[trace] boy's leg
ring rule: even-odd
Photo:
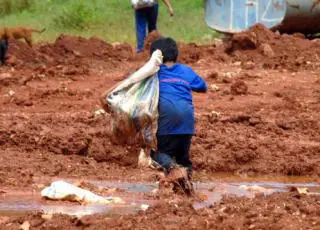
[[[179,151],[179,149],[183,143],[183,149],[188,153],[185,148],[189,149],[191,141],[191,136],[186,138],[185,135],[167,135],[165,136],[158,136],[158,152],[151,157],[162,166],[165,170],[167,174],[166,181],[174,184],[173,190],[177,192],[182,189],[185,194],[190,195],[194,194],[192,183],[189,181],[190,175],[185,167],[181,167],[177,165],[173,158]],[[189,141],[189,145],[184,143]],[[187,161],[181,161],[184,163]],[[190,166],[190,164],[187,165]],[[192,163],[191,166],[192,168]]]
[[[146,35],[146,28],[147,24],[146,12],[145,8],[143,8],[141,9],[135,10],[135,14],[136,30],[137,47],[137,51],[138,53],[143,51],[144,46],[144,42]]]
[[[157,4],[152,7],[149,7],[147,13],[146,17],[147,15],[148,29],[148,33],[150,33],[155,30],[157,30],[157,26],[158,12],[159,5]]]
[[[176,147],[178,143],[174,135],[160,135],[158,136],[157,137],[157,148],[158,148],[156,152],[152,152],[151,155],[152,159],[158,163],[165,171],[167,173],[168,173],[170,169],[175,163],[173,157],[175,153]]]
[[[191,144],[192,135],[179,135],[179,148],[175,156],[177,164],[178,164],[186,168],[191,175],[192,169],[192,163],[190,159],[189,153]]]
[[[179,135],[179,146],[178,151],[177,151],[175,156],[177,164],[178,164],[185,168],[186,170],[186,177],[184,177],[188,179],[180,181],[180,185],[183,189],[186,195],[194,195],[194,191],[193,186],[191,181],[192,179],[192,163],[189,158],[189,152],[191,144],[192,135]]]

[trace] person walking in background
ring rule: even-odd
[[[137,39],[137,53],[142,52],[144,48],[144,42],[147,35],[147,30],[148,28],[148,33],[150,33],[155,30],[157,30],[158,8],[159,8],[158,1],[159,0],[131,0],[133,8],[134,8],[135,12],[136,35]],[[173,17],[174,13],[173,8],[172,8],[170,0],[163,0],[163,1],[168,8],[171,17],[172,15]]]
[[[9,43],[8,44],[8,40],[7,38],[5,39],[0,39],[0,65],[4,65],[6,62],[6,54],[8,49]]]

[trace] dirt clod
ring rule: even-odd
[[[162,37],[162,36],[159,31],[155,30],[156,31],[152,31],[147,37],[145,41],[145,48],[146,52],[149,52],[151,45],[153,42]]]
[[[263,54],[267,57],[271,58],[275,56],[275,54],[273,50],[269,44],[263,44],[260,46]]]
[[[247,94],[248,90],[248,88],[247,84],[243,81],[237,81],[230,86],[230,91],[232,95],[243,95]]]

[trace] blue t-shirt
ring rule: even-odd
[[[195,130],[194,129],[194,110],[192,98],[192,91],[199,92],[203,92],[207,91],[207,83],[189,67],[182,64],[177,63],[168,68],[166,65],[161,65],[158,73],[160,94],[159,97],[159,115],[157,135],[187,134],[194,134]]]

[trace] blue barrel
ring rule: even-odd
[[[276,29],[282,32],[290,33],[299,32],[307,34],[317,33],[320,32],[320,1],[316,0],[206,0],[205,11],[205,19],[208,26],[220,32],[227,33],[236,33],[247,29],[257,23],[261,23],[268,28],[272,29]]]

